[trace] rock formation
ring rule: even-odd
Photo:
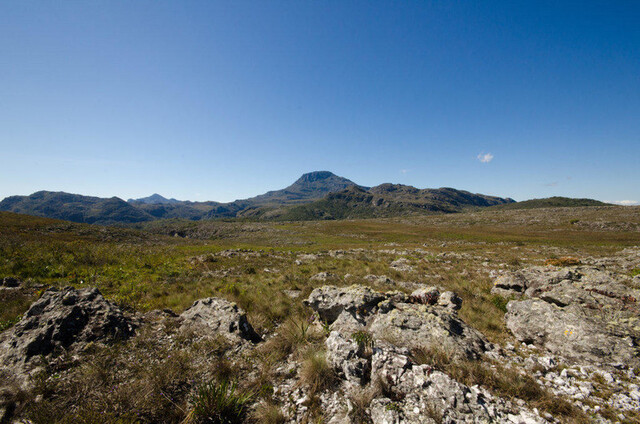
[[[66,352],[76,352],[82,350],[89,342],[111,342],[128,338],[134,334],[135,324],[130,318],[126,317],[118,307],[104,298],[96,288],[86,289],[65,288],[61,290],[50,289],[44,292],[41,298],[32,305],[22,318],[10,331],[0,334],[0,361],[3,371],[8,372],[24,382],[33,360],[41,356],[45,357]]]
[[[541,347],[572,362],[581,362],[619,367],[624,366],[638,367],[640,363],[640,304],[640,290],[631,278],[595,267],[578,266],[561,268],[551,267],[534,267],[507,274],[497,279],[493,292],[501,295],[523,297],[523,300],[512,300],[507,304],[506,325],[518,340]]]

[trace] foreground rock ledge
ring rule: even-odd
[[[134,334],[135,324],[117,306],[105,299],[97,288],[77,289],[68,287],[60,290],[49,289],[34,303],[14,327],[0,336],[0,365],[18,377],[23,376],[34,358],[69,351],[78,351],[91,342],[110,342],[126,339]]]
[[[506,400],[495,397],[487,390],[478,386],[469,387],[426,365],[419,365],[412,360],[414,349],[422,348],[444,350],[450,355],[465,358],[478,358],[491,346],[484,336],[456,316],[462,300],[452,292],[444,292],[434,287],[424,287],[409,295],[399,292],[380,293],[363,286],[340,287],[324,286],[313,291],[304,303],[316,311],[330,326],[330,333],[325,343],[327,361],[337,374],[339,381],[339,390],[321,393],[320,399],[329,423],[353,422],[354,400],[363,392],[375,393],[365,407],[367,416],[375,423],[447,423],[470,422],[543,423],[547,421],[534,412]],[[294,411],[288,422],[302,422],[305,418],[304,400],[307,396],[297,383],[293,382],[278,389],[285,402],[290,402],[289,410]]]
[[[505,318],[507,327],[519,341],[541,347],[574,363],[590,363],[595,365],[619,367],[640,367],[640,290],[636,282],[627,276],[607,271],[597,267],[578,266],[561,268],[551,267],[533,267],[506,274],[496,280],[493,292],[508,297],[524,297],[524,300],[513,300],[508,303]]]

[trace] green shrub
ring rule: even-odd
[[[249,405],[253,397],[253,393],[240,391],[235,382],[223,381],[220,382],[212,381],[199,386],[190,399],[192,409],[185,421],[191,423],[224,424],[232,424],[244,422],[249,410]]]
[[[492,304],[498,309],[502,312],[505,313],[507,312],[507,305],[509,301],[509,300],[499,295],[495,295],[490,298]]]
[[[370,333],[366,331],[361,330],[353,333],[351,338],[357,343],[358,347],[358,354],[361,356],[366,356],[371,355],[374,343],[373,339]]]

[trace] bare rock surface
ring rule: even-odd
[[[370,405],[371,417],[374,423],[449,423],[472,422],[531,423],[543,423],[548,421],[533,412],[502,399],[495,397],[484,388],[476,386],[470,387],[456,381],[444,373],[433,369],[427,365],[418,365],[412,362],[406,349],[383,345],[375,349],[372,356],[372,374],[385,384],[392,388],[390,397],[384,396],[374,400]]]
[[[0,335],[0,363],[5,370],[9,370],[19,377],[26,373],[32,360],[37,357],[66,352],[81,351],[89,342],[110,342],[125,339],[134,334],[135,324],[133,320],[124,315],[118,307],[104,298],[96,288],[84,289],[65,288],[61,290],[50,289],[44,292],[41,298],[32,305],[22,318],[11,330]]]
[[[438,346],[447,348],[457,355],[466,358],[476,358],[484,352],[489,344],[484,336],[458,318],[456,312],[462,303],[461,299],[452,292],[440,292],[437,288],[432,287],[416,290],[410,297],[401,292],[390,292],[382,293],[363,286],[354,286],[343,288],[331,286],[324,286],[313,291],[305,303],[317,312],[321,319],[332,325],[331,329],[336,330],[349,336],[353,332],[367,329],[375,339],[385,339],[410,348]]]
[[[183,312],[180,316],[182,320],[181,329],[190,329],[205,335],[221,335],[235,341],[243,341],[258,342],[262,340],[247,320],[246,313],[235,304],[224,299],[211,297],[195,301],[192,306]]]
[[[483,335],[463,322],[457,315],[462,300],[452,292],[441,291],[436,287],[423,287],[410,295],[400,292],[377,292],[367,287],[358,286],[342,287],[324,286],[313,291],[304,303],[316,311],[321,319],[330,324],[330,332],[325,344],[327,361],[339,378],[339,388],[319,395],[329,423],[362,422],[355,418],[353,400],[364,391],[372,394],[363,412],[375,423],[448,423],[471,422],[542,423],[549,422],[533,411],[509,401],[495,397],[484,388],[467,386],[428,365],[420,365],[412,360],[414,348],[436,348],[464,358],[479,358],[491,345]],[[301,422],[304,418],[306,393],[293,381],[289,386],[277,388],[292,414],[288,422]]]
[[[353,286],[346,288],[341,288],[333,286],[324,286],[314,290],[304,304],[310,307],[318,313],[321,319],[329,323],[333,323],[344,310],[354,316],[359,313],[365,313],[378,305],[383,300],[387,298],[386,294],[376,292],[368,287],[360,286]]]
[[[576,363],[583,362],[607,366],[640,366],[640,287],[628,276],[590,266],[560,267],[534,267],[503,275],[496,280],[493,292],[501,295],[522,297],[524,300],[511,300],[507,306],[506,325],[519,341],[536,345]]]

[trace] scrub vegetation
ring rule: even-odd
[[[61,356],[43,364],[32,393],[21,393],[22,399],[39,399],[38,405],[16,399],[17,410],[35,423],[62,422],[283,422],[284,418],[272,395],[276,382],[292,373],[300,376],[300,383],[309,389],[309,421],[320,417],[314,396],[336,381],[323,349],[327,331],[310,324],[315,318],[302,302],[314,288],[329,284],[338,285],[365,284],[378,289],[411,292],[417,283],[435,285],[455,292],[464,299],[459,316],[493,342],[506,343],[513,340],[503,323],[507,299],[490,294],[496,272],[549,263],[578,263],[588,258],[612,255],[627,247],[640,244],[640,208],[598,207],[475,211],[455,214],[362,220],[292,222],[157,221],[126,227],[91,226],[0,211],[0,278],[9,277],[21,281],[20,289],[0,291],[0,331],[8,331],[47,287],[97,287],[103,295],[132,314],[149,314],[158,309],[181,313],[197,299],[214,296],[236,302],[246,312],[253,327],[266,341],[240,359],[224,341],[199,341],[173,327],[171,319],[157,320],[168,336],[160,341],[144,333],[110,347],[91,346],[81,353],[83,359]],[[456,375],[463,383],[484,385],[500,395],[519,398],[566,421],[583,422],[583,413],[509,371],[482,363],[457,363],[434,352],[414,352],[419,361]],[[364,352],[373,348],[366,332],[352,336]],[[358,415],[367,403],[354,400],[354,415]],[[288,368],[290,357],[300,365]],[[402,258],[402,267],[393,263]]]

